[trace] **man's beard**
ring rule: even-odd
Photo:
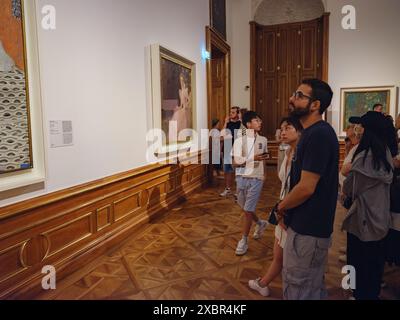
[[[310,114],[311,104],[310,102],[305,108],[297,108],[292,104],[289,105],[289,111],[290,109],[289,115],[292,117],[298,118],[299,119]]]

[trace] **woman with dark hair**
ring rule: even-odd
[[[353,158],[351,170],[344,182],[343,193],[352,198],[352,204],[343,223],[343,230],[347,230],[347,263],[355,268],[356,274],[356,287],[353,293],[356,300],[377,300],[379,297],[385,262],[384,245],[391,224],[390,205],[390,188],[393,178],[393,163],[387,137],[388,129],[387,120],[383,114],[376,112],[369,112],[360,118],[352,118],[351,123],[360,123],[364,130],[361,140]]]
[[[397,133],[399,133],[400,129],[400,114],[396,117],[395,124],[395,128]],[[399,141],[400,137],[398,134],[397,136]]]
[[[281,201],[290,191],[290,174],[292,161],[295,153],[297,144],[300,138],[300,134],[303,129],[299,119],[293,117],[283,118],[280,125],[281,136],[280,140],[289,146],[285,153],[285,156],[279,171],[279,178],[282,184],[280,198]],[[263,296],[267,296],[270,294],[269,287],[270,283],[281,273],[283,265],[283,249],[285,245],[287,233],[284,225],[277,225],[275,228],[275,239],[273,255],[273,260],[267,272],[264,277],[249,281],[249,287],[254,290],[258,291]]]
[[[393,118],[389,115],[385,115],[387,121],[386,126],[386,132],[387,143],[389,148],[392,155],[392,157],[396,157],[398,154],[399,149],[398,148],[398,142],[397,131],[394,125],[394,123]]]
[[[385,241],[385,254],[386,262],[400,266],[400,163],[399,144],[398,146],[399,139],[397,133],[400,127],[400,116],[398,116],[396,120],[396,127],[393,126],[393,122],[389,122],[388,129],[388,140],[393,158],[394,168],[394,178],[391,187],[391,226],[387,237]]]

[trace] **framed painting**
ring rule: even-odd
[[[0,174],[4,174],[17,171],[31,169],[33,165],[31,132],[30,119],[29,86],[27,72],[28,71],[27,64],[26,45],[23,2],[20,0],[0,0],[0,47],[0,156]]]
[[[210,24],[211,28],[219,34],[225,40],[227,40],[226,21],[226,0],[210,0]]]
[[[383,112],[391,115],[395,118],[396,108],[396,96],[397,94],[395,86],[381,86],[377,87],[344,88],[341,89],[341,108],[340,129],[343,136],[349,123],[348,121],[351,116],[361,116],[367,112],[373,110],[373,106],[378,103],[383,105]]]
[[[196,78],[195,63],[165,48],[158,45],[151,45],[151,52],[152,88],[152,102],[153,128],[162,129],[165,135],[165,140],[163,143],[163,151],[169,152],[174,151],[182,147],[190,145],[193,138],[190,134],[190,130],[196,130]]]

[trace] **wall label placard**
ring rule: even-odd
[[[52,120],[54,121],[50,121],[49,127],[50,133],[50,147],[53,148],[72,146],[73,144],[73,134],[72,121],[60,120],[56,121]]]

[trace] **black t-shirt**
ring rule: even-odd
[[[229,121],[227,125],[227,129],[229,129],[233,138],[233,142],[237,137],[237,133],[241,126],[241,121],[237,121],[235,122]]]
[[[335,132],[331,126],[325,121],[320,121],[303,131],[298,145],[296,154],[293,160],[291,175],[291,189],[300,182],[302,170],[315,173],[321,176],[314,193],[308,200],[299,206],[288,211],[289,221],[289,226],[296,232],[303,235],[307,235],[320,238],[329,238],[332,234],[337,203],[338,187],[339,153],[339,143]]]
[[[230,154],[233,146],[233,144],[237,137],[237,135],[241,126],[242,126],[242,122],[241,121],[237,121],[235,122],[231,121],[226,125],[226,129],[227,129],[230,131],[231,135],[229,138],[225,138],[224,141],[224,145],[225,143],[227,149],[224,150],[229,152],[227,153]]]

